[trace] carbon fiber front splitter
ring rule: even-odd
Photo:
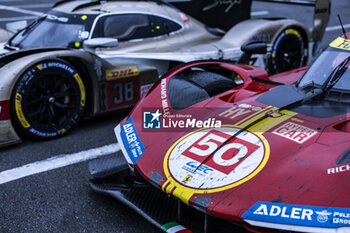
[[[167,232],[247,232],[244,228],[213,217],[200,212],[184,204],[179,200],[164,193],[150,184],[137,179],[131,176],[127,165],[119,153],[96,160],[89,163],[89,170],[93,177],[90,181],[90,185],[94,191],[107,195],[112,196],[132,209],[142,216],[157,227]]]

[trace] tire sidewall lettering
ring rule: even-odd
[[[26,118],[23,109],[23,100],[18,100],[18,96],[23,96],[26,92],[26,85],[32,82],[34,78],[42,72],[48,69],[60,69],[66,71],[75,82],[78,87],[80,96],[80,105],[77,113],[83,112],[85,104],[85,90],[83,82],[76,70],[68,64],[63,61],[46,61],[33,65],[24,72],[20,77],[15,87],[14,97],[15,97],[14,113],[16,116],[17,120],[23,129],[23,130],[28,132],[29,135],[34,135],[38,137],[45,138],[51,138],[59,136],[67,132],[78,120],[80,114],[76,114],[70,121],[72,123],[66,124],[67,127],[62,128],[58,129],[53,132],[47,132],[40,130],[34,128]]]

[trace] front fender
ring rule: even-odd
[[[73,58],[80,59],[83,64],[93,64],[94,60],[94,55],[82,51],[74,50],[55,50],[53,51],[49,51],[36,53],[32,50],[32,54],[19,57],[11,61],[7,61],[0,69],[0,106],[1,110],[0,115],[0,147],[20,142],[21,141],[14,129],[10,117],[10,101],[13,90],[16,83],[21,76],[27,69],[36,64],[42,61],[47,60],[60,58],[61,59]],[[91,66],[88,71],[89,75],[95,76],[96,74]],[[10,58],[8,56],[12,57],[15,56],[10,54],[2,57],[0,61],[3,61]],[[97,78],[90,78],[92,82],[96,82],[91,85],[97,85]]]
[[[249,19],[251,20],[246,20],[239,23],[230,29],[226,34],[220,41],[219,43],[229,44],[233,47],[239,47],[247,42],[254,41],[261,41],[271,46],[278,36],[285,28],[290,27],[295,27],[300,29],[306,38],[307,41],[310,36],[308,30],[300,23],[298,21],[291,19],[278,19],[274,20],[262,19]]]

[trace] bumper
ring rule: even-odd
[[[238,225],[234,225],[223,220],[217,219],[202,213],[184,204],[179,200],[167,195],[160,190],[145,182],[139,177],[132,177],[127,164],[124,159],[122,154],[119,152],[116,154],[96,160],[89,163],[89,168],[90,172],[93,177],[90,181],[90,185],[93,190],[99,193],[108,195],[113,197],[135,211],[151,223],[160,229],[166,232],[231,232],[236,230],[238,232],[249,232]],[[177,229],[180,231],[173,231]]]

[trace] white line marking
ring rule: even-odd
[[[330,26],[326,28],[327,33],[328,31],[332,31],[341,30],[341,26],[339,25],[337,26]],[[350,24],[344,24],[344,28],[350,28]]]
[[[268,15],[269,13],[269,11],[254,11],[256,12],[251,12],[251,16],[257,16]]]
[[[26,14],[39,16],[43,15],[43,12],[34,11],[22,9],[15,7],[8,6],[2,5],[0,5],[0,10],[4,10],[17,12]]]
[[[120,150],[120,147],[118,143],[114,143],[97,148],[95,148],[75,153],[71,154],[65,154],[52,157],[45,160],[34,162],[23,166],[0,172],[0,184],[2,184],[22,178],[47,171],[53,170],[59,168],[93,159],[106,155],[114,153]]]
[[[36,16],[21,16],[17,17],[14,17],[0,18],[0,22],[15,21],[26,20],[30,20],[35,19],[38,17]]]

